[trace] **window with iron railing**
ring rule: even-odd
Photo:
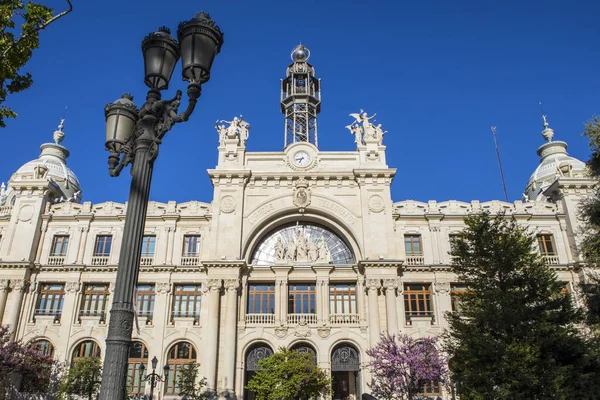
[[[88,283],[84,285],[84,288],[80,312],[80,316],[100,316],[103,321],[106,314],[106,306],[108,301],[109,291],[108,284]]]
[[[431,295],[431,284],[409,283],[404,284],[404,297],[405,309],[406,323],[411,325],[411,318],[416,317],[433,317],[433,311]]]
[[[53,316],[57,319],[60,319],[63,305],[65,292],[63,283],[42,283],[40,286],[37,304],[35,311],[35,315],[46,315]]]
[[[331,284],[329,287],[329,306],[330,312],[329,319],[332,324],[347,324],[358,323],[358,316],[356,294],[356,284],[339,284]]]
[[[146,324],[151,324],[153,317],[153,312],[155,300],[155,285],[151,284],[138,284],[136,290],[137,288],[137,292],[136,307],[137,315],[142,318],[146,318]]]
[[[193,317],[196,322],[199,320],[201,307],[201,302],[202,290],[201,285],[195,285],[175,285],[174,290],[172,317],[176,318],[179,317]]]

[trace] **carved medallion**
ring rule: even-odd
[[[280,327],[275,328],[275,335],[279,338],[283,338],[287,336],[288,328],[284,326],[280,326]]]
[[[435,282],[435,286],[436,292],[443,294],[445,294],[449,293],[451,289],[450,284],[450,282]]]
[[[34,207],[30,204],[24,204],[20,209],[18,215],[19,220],[24,222],[29,221],[32,217],[34,213]]]
[[[311,204],[311,192],[307,182],[301,177],[296,183],[293,195],[293,203],[298,207],[302,213],[306,207]]]
[[[220,208],[221,212],[226,213],[230,213],[234,211],[236,207],[236,202],[233,196],[228,195],[221,197]]]
[[[376,194],[377,195],[372,195],[369,199],[368,204],[369,210],[375,213],[379,213],[383,211],[385,208],[385,204],[384,200],[381,196]]]

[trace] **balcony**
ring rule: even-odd
[[[92,258],[91,265],[94,266],[104,266],[108,265],[109,260],[109,256],[93,256]]]
[[[317,322],[317,314],[288,314],[287,319],[288,324],[291,325],[295,325],[316,324]]]
[[[140,260],[140,266],[152,266],[154,263],[154,257],[152,256],[145,256],[147,257],[142,256]]]
[[[554,255],[543,255],[542,257],[546,265],[557,265],[559,264],[559,260],[558,256]]]
[[[198,266],[199,264],[199,255],[197,254],[186,254],[182,256],[181,261],[181,265],[184,266]]]
[[[138,322],[143,323],[146,325],[152,325],[153,319],[153,311],[139,311],[137,312]]]
[[[106,323],[106,314],[104,310],[94,310],[96,311],[88,310],[80,310],[78,320],[80,324],[83,320],[90,320],[94,321],[98,320],[100,324],[101,323]]]
[[[349,325],[358,324],[359,322],[359,314],[330,314],[329,318],[329,322],[332,324],[337,325]]]
[[[52,255],[48,257],[48,265],[51,266],[60,266],[64,265],[65,257],[65,255]]]
[[[191,311],[187,312],[183,311],[172,311],[171,321],[174,325],[179,321],[183,323],[190,322],[194,325],[199,325],[200,316],[198,311]]]
[[[245,319],[246,324],[267,325],[273,325],[274,323],[274,314],[270,313],[254,313],[252,314],[246,314]]]
[[[406,257],[406,261],[405,265],[409,266],[413,266],[424,265],[424,257],[421,255],[417,256],[411,255]]]
[[[434,322],[434,318],[433,311],[421,311],[417,312],[405,312],[406,321],[406,325],[413,326],[431,326]]]
[[[61,318],[62,313],[62,309],[51,310],[45,309],[36,309],[34,313],[33,321],[36,322],[36,318],[39,317],[43,317],[43,319],[50,320],[54,323],[59,323]]]

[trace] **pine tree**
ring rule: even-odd
[[[445,349],[448,353],[451,376],[461,400],[600,399],[600,362],[587,341],[580,335],[577,324],[582,321],[582,314],[574,308],[571,295],[564,292],[564,283],[557,281],[556,276],[534,249],[535,237],[515,222],[502,215],[493,217],[488,214],[467,216],[465,229],[453,247],[452,254],[455,258],[454,271],[462,282],[467,283],[470,289],[461,299],[461,314],[447,314],[449,328],[445,336]]]

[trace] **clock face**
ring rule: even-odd
[[[311,161],[311,157],[310,156],[307,152],[303,151],[298,151],[294,156],[294,161],[296,165],[301,167],[305,167],[309,165]]]

